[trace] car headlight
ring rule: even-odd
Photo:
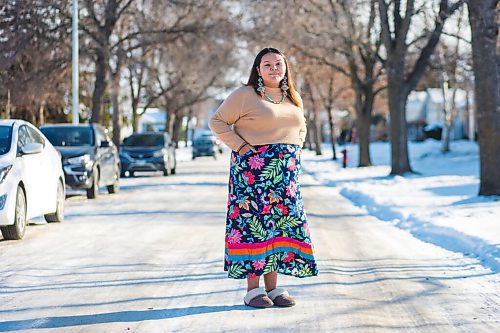
[[[5,179],[12,168],[12,165],[9,165],[0,169],[0,184],[2,184]]]
[[[90,155],[86,154],[85,155],[69,158],[67,160],[68,163],[71,164],[78,164],[87,166],[87,165],[91,163]]]
[[[164,155],[164,151],[162,150],[158,150],[160,151],[155,151],[153,154],[154,157],[163,157]]]

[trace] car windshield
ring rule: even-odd
[[[195,139],[193,143],[195,145],[210,145],[214,143],[214,140],[210,137],[202,137]]]
[[[10,149],[11,144],[11,140],[12,126],[0,126],[0,155],[6,154]]]
[[[164,136],[160,134],[156,134],[152,135],[148,134],[149,135],[133,135],[125,139],[123,145],[129,147],[148,147],[163,146],[164,144]]]
[[[45,127],[41,128],[42,132],[54,146],[94,146],[94,138],[92,129],[89,127],[58,127]]]

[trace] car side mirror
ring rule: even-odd
[[[109,141],[101,141],[101,143],[100,147],[103,148],[109,148],[111,145]]]
[[[43,150],[43,145],[40,143],[26,143],[22,148],[22,154],[25,155],[41,153]]]

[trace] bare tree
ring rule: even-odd
[[[70,49],[67,41],[70,33],[70,21],[66,20],[65,16],[69,9],[65,2],[56,0],[44,1],[31,0],[29,1],[6,1],[0,12],[0,30],[2,34],[0,41],[0,98],[8,108],[9,117],[22,118],[37,124],[45,122],[46,118],[53,119],[52,115],[47,113],[53,113],[55,117],[60,117],[64,108],[64,95],[70,83],[69,79]]]
[[[500,131],[500,41],[499,37],[500,7],[498,0],[491,0],[475,1],[468,0],[469,18],[472,34],[473,63],[475,78],[475,100],[478,122],[478,135],[480,150],[480,195],[500,195],[500,139],[499,135]]]
[[[406,122],[406,105],[409,93],[416,87],[426,68],[438,42],[446,21],[463,3],[463,0],[459,0],[452,4],[445,0],[439,0],[439,12],[434,21],[434,28],[430,31],[426,31],[412,42],[407,42],[412,25],[412,19],[417,13],[427,10],[423,2],[422,7],[416,8],[414,0],[407,0],[404,7],[401,0],[395,0],[388,3],[384,0],[378,0],[382,37],[383,44],[385,48],[386,58],[384,62],[387,72],[389,106],[390,118],[391,162],[391,174],[401,174],[412,171],[409,161]],[[426,39],[425,45],[419,53],[418,58],[414,65],[410,67],[408,63],[408,55],[411,44]]]

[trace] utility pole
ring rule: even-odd
[[[79,60],[78,29],[78,0],[73,0],[72,3],[72,112],[73,124],[79,124],[79,65]]]

